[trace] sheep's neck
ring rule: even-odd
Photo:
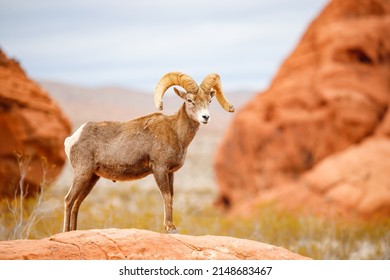
[[[183,146],[186,147],[190,144],[194,137],[198,129],[200,124],[189,117],[186,111],[186,105],[185,102],[179,111],[178,111],[176,115],[177,119],[177,127],[176,127],[179,138],[181,143],[183,143]]]

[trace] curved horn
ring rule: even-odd
[[[179,72],[171,72],[164,75],[159,81],[156,87],[154,95],[154,99],[155,105],[157,109],[162,110],[163,108],[163,104],[162,99],[167,89],[172,86],[176,85],[180,86],[186,90],[187,92],[196,93],[198,92],[199,88],[195,81],[189,76],[183,73]]]
[[[217,99],[222,107],[224,109],[229,112],[234,112],[235,110],[234,106],[230,103],[224,95],[222,89],[220,78],[218,74],[213,73],[206,76],[202,82],[200,86],[203,91],[205,92],[209,92],[212,88],[216,91],[216,95]]]

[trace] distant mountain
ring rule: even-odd
[[[53,98],[57,101],[71,120],[73,125],[77,126],[87,121],[108,120],[124,120],[133,118],[154,110],[151,96],[147,94],[143,93],[115,87],[94,88],[90,88],[55,82],[45,81],[40,83],[43,88],[48,91]]]
[[[40,84],[60,105],[75,127],[77,127],[87,121],[116,120],[127,120],[156,112],[154,105],[152,92],[148,93],[117,87],[103,87],[95,88],[78,86],[64,83],[48,81],[41,81]],[[207,127],[207,130],[224,130],[231,119],[233,114],[227,113],[221,108],[215,99],[210,106],[210,110],[212,121]],[[173,90],[168,90],[164,97],[164,114],[174,114],[180,107],[182,102],[173,92]],[[231,93],[225,91],[225,95],[238,109],[256,93],[245,91],[240,92],[236,91]]]

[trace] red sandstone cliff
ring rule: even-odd
[[[7,58],[4,52],[0,51],[0,197],[13,196],[19,185],[21,174],[20,166],[25,173],[23,186],[30,194],[35,192],[44,179],[44,172],[47,172],[45,180],[50,180],[58,175],[65,160],[65,155],[63,149],[63,140],[70,132],[70,124],[59,108],[39,85],[29,79],[20,66],[15,60]]]
[[[238,112],[218,150],[215,161],[215,168],[220,192],[218,202],[228,208],[236,208],[249,202],[254,204],[273,201],[282,208],[301,209],[324,214],[345,214],[359,217],[390,216],[390,137],[390,113],[389,109],[390,92],[390,2],[383,0],[363,0],[358,2],[349,0],[333,0],[311,24],[296,48],[281,66],[270,86],[265,92],[259,94]]]

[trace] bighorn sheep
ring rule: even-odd
[[[74,171],[73,184],[65,198],[64,231],[76,230],[78,211],[82,202],[90,192],[100,177],[112,180],[135,180],[153,174],[162,196],[164,204],[164,227],[169,232],[175,232],[172,215],[173,189],[174,172],[178,170],[183,165],[188,145],[193,139],[201,123],[206,125],[210,120],[208,107],[214,93],[222,107],[229,112],[234,112],[234,108],[225,97],[222,91],[220,77],[216,74],[208,74],[199,86],[190,76],[179,72],[172,72],[163,76],[158,83],[154,96],[155,105],[159,110],[163,109],[162,98],[167,89],[174,85],[182,87],[185,91],[174,88],[175,93],[184,100],[184,104],[175,115],[167,116],[160,113],[156,113],[125,122],[89,122],[83,125],[71,136],[65,139],[65,151],[70,161]]]

